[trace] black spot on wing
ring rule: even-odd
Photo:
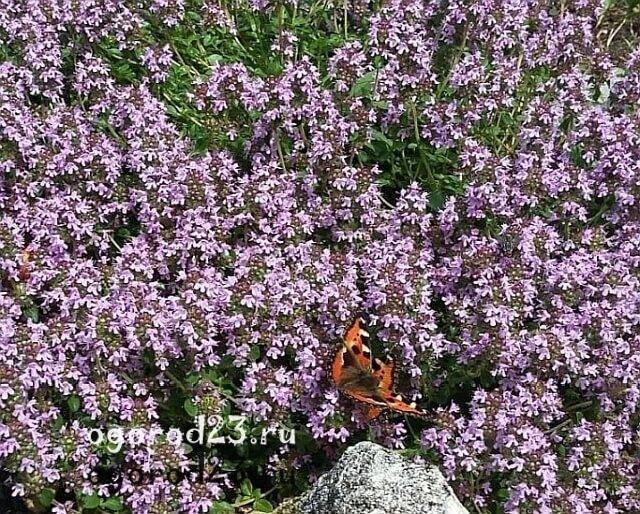
[[[352,352],[356,355],[360,354],[360,350],[359,347],[355,346],[352,347]]]
[[[351,366],[355,366],[356,365],[355,360],[350,352],[349,352],[345,349],[341,352],[343,352],[343,362],[345,367]]]

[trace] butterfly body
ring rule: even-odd
[[[336,384],[341,390],[357,392],[361,394],[367,394],[371,396],[375,396],[379,388],[379,381],[372,375],[370,371],[354,367],[349,367],[344,369],[336,382]]]
[[[363,340],[369,335],[362,327],[362,318],[357,318],[344,333],[342,346],[334,358],[332,369],[332,375],[336,386],[345,393],[358,401],[368,404],[367,415],[368,420],[376,418],[386,409],[416,416],[423,416],[427,413],[416,408],[414,404],[408,404],[404,402],[401,396],[392,392],[395,366],[393,362],[389,357],[384,361],[377,359],[373,359],[370,350]]]

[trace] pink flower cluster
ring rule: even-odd
[[[344,326],[360,311],[369,314],[375,351],[392,353],[400,366],[400,385],[434,413],[434,422],[422,432],[421,444],[436,455],[464,501],[480,510],[501,506],[509,513],[620,513],[640,510],[638,415],[640,368],[640,157],[640,53],[625,47],[635,30],[615,9],[591,0],[564,2],[521,0],[389,0],[372,12],[360,5],[346,22],[353,36],[324,63],[305,53],[293,24],[268,44],[283,73],[262,77],[240,62],[216,65],[195,79],[189,97],[202,118],[232,137],[247,133],[242,156],[220,147],[197,153],[169,115],[158,89],[176,63],[170,46],[149,44],[143,34],[150,18],[169,28],[183,24],[190,2],[106,0],[0,0],[0,346],[0,458],[12,475],[14,492],[32,500],[48,488],[107,496],[96,471],[107,452],[88,444],[87,431],[98,426],[161,428],[176,389],[187,388],[201,410],[212,409],[231,394],[234,407],[263,424],[287,423],[309,432],[320,447],[332,451],[365,426],[362,410],[336,391],[327,373]],[[187,479],[176,485],[159,476],[147,484],[122,483],[116,492],[135,513],[206,512],[226,486],[226,478],[202,484]],[[381,185],[393,171],[375,150],[379,142],[401,142],[422,167],[391,195]],[[185,453],[161,440],[153,448],[124,447],[121,460],[149,470],[185,464]],[[118,82],[100,46],[106,40],[136,54],[146,78],[134,85]],[[373,435],[390,446],[408,444],[406,423],[385,416],[372,425]],[[304,466],[309,456],[285,446],[271,458],[273,466]],[[280,7],[302,16],[318,6],[285,3]],[[244,30],[230,17],[215,30]],[[73,502],[55,502],[57,512],[71,512]],[[223,8],[209,1],[201,19]]]

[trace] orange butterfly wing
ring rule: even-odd
[[[414,404],[408,404],[404,402],[401,396],[392,392],[395,378],[395,366],[393,361],[388,356],[385,363],[376,358],[373,367],[373,375],[379,379],[379,392],[387,407],[392,410],[411,415],[421,417],[426,416],[426,412],[416,408]]]
[[[342,371],[346,367],[352,366],[367,370],[371,368],[371,353],[369,348],[363,343],[363,336],[368,336],[368,333],[361,327],[362,319],[357,317],[346,331],[343,337],[343,346],[338,352],[334,359],[332,370],[332,375],[335,382],[339,383]]]
[[[394,362],[388,356],[385,363],[379,359],[374,359],[372,366],[372,374],[378,381],[378,387],[384,391],[389,391],[392,389],[395,376]],[[383,402],[382,407],[368,407],[365,414],[368,421],[370,421],[380,416],[383,412],[384,408],[388,406],[387,402]]]
[[[395,364],[388,356],[385,363],[379,359],[374,359],[372,366],[372,375],[378,380],[380,388],[387,390],[392,390],[395,377]]]
[[[418,417],[426,417],[428,413],[417,408],[414,403],[409,404],[404,401],[400,395],[395,395],[389,391],[383,391],[382,397],[388,408],[397,412]]]

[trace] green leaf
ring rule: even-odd
[[[34,306],[29,306],[31,307],[24,308],[23,313],[26,317],[32,321],[37,323],[39,320],[39,311],[38,307]]]
[[[104,508],[109,510],[116,511],[121,510],[123,506],[122,501],[119,497],[112,497],[103,501],[101,505]]]
[[[187,18],[196,23],[200,23],[202,20],[202,18],[199,13],[192,11],[187,11],[186,16]]]
[[[198,413],[198,409],[196,405],[193,403],[191,399],[186,399],[184,402],[184,408],[187,414],[192,417],[196,417]]]
[[[49,488],[45,488],[39,493],[38,498],[39,502],[45,507],[50,506],[53,501],[55,497],[55,490]]]
[[[193,385],[197,383],[201,378],[199,374],[195,373],[193,373],[186,376],[185,380],[188,384]]]
[[[502,488],[497,490],[496,496],[500,501],[504,501],[508,499],[510,495],[508,490],[504,488]]]
[[[136,82],[136,74],[129,64],[122,61],[119,65],[112,66],[112,70],[113,74],[118,81],[131,84]]]
[[[250,350],[249,354],[249,358],[254,361],[257,361],[260,357],[260,349],[257,345],[253,345]]]
[[[95,495],[86,496],[83,498],[81,502],[83,507],[89,509],[94,509],[99,507],[101,503],[101,501],[100,497],[94,494]]]
[[[434,191],[429,194],[429,204],[432,209],[437,211],[441,208],[444,203],[444,199],[442,193],[439,191]]]
[[[248,479],[244,479],[241,485],[241,493],[244,495],[249,497],[252,496],[253,488],[252,484],[251,483]]]
[[[264,499],[257,499],[253,504],[253,508],[255,511],[262,512],[271,512],[273,511],[273,507],[270,502]]]
[[[209,511],[209,514],[234,514],[235,509],[232,505],[227,502],[223,501],[218,501],[213,504]]]
[[[221,470],[230,472],[232,471],[236,471],[238,466],[236,463],[230,460],[224,460],[222,464],[221,465]]]
[[[371,133],[372,134],[371,136],[373,141],[379,141],[384,142],[386,146],[391,147],[395,144],[394,143],[387,135],[380,131],[375,129],[373,129]]]
[[[71,412],[76,412],[79,410],[81,403],[80,398],[76,395],[72,395],[67,401],[67,403]]]
[[[372,94],[376,75],[376,71],[370,71],[357,79],[350,91],[350,96],[355,97],[369,96]]]
[[[207,60],[210,64],[214,64],[220,62],[224,60],[224,57],[221,55],[217,54],[214,54],[207,56]]]
[[[181,115],[177,108],[174,105],[168,104],[166,106],[166,111],[168,115],[173,117]]]

